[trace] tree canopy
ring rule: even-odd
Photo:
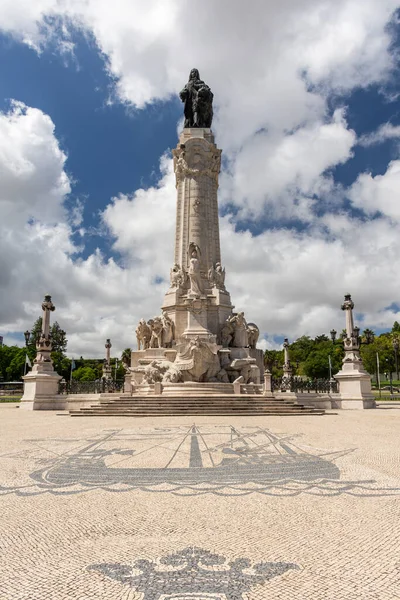
[[[313,339],[308,336],[302,336],[289,345],[289,354],[293,374],[315,378],[329,378],[329,356],[331,361],[333,376],[340,370],[344,355],[343,338],[346,334],[344,330],[334,343],[327,335],[319,335]],[[400,340],[400,325],[396,320],[391,331],[376,336],[372,330],[367,328],[360,334],[361,342],[360,352],[366,370],[372,375],[376,375],[377,365],[377,353],[379,354],[380,373],[396,372],[396,361],[393,343],[395,339]],[[281,376],[283,372],[284,355],[283,350],[265,350],[265,364],[274,376]],[[400,361],[400,348],[398,352]]]

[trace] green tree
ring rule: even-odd
[[[131,348],[125,348],[122,353],[121,355],[121,359],[122,363],[124,363],[130,366],[131,362],[131,352],[132,352]]]
[[[95,370],[89,367],[79,367],[78,369],[74,370],[72,374],[72,378],[77,381],[93,381],[97,379],[97,375]]]
[[[369,344],[373,342],[375,337],[374,331],[366,327],[363,332],[361,336],[361,339],[362,343],[367,344]]]
[[[400,325],[398,321],[395,321],[392,328],[392,333],[395,334],[400,334]]]
[[[282,368],[284,360],[284,356],[283,351],[273,350],[266,350],[264,354],[264,363],[265,367],[269,369],[273,376],[276,377],[282,376]]]
[[[64,355],[66,351],[67,347],[68,340],[66,338],[65,333],[60,326],[56,320],[50,328],[50,331],[52,343],[52,352],[58,352]],[[36,341],[40,336],[42,329],[42,317],[39,317],[35,322],[31,330],[30,336],[29,347],[30,347],[36,350]]]
[[[329,378],[329,358],[330,356],[332,367],[332,376],[339,371],[341,366],[341,353],[334,348],[332,342],[324,341],[325,342],[318,345],[315,350],[311,351],[304,363],[303,368],[305,375],[311,378]]]
[[[310,352],[314,349],[315,343],[309,336],[302,336],[292,343],[289,348],[290,358],[292,362],[297,362],[301,363],[306,360]]]
[[[376,374],[377,368],[377,352],[379,356],[380,373],[389,372],[395,372],[395,360],[391,336],[390,334],[385,333],[375,338],[374,342],[370,344],[362,344],[360,351],[365,369],[372,375]]]
[[[316,344],[320,344],[326,342],[330,342],[330,339],[324,334],[315,337],[314,342]]]
[[[10,381],[15,381],[20,380],[24,373],[26,356],[26,352],[25,348],[16,347],[12,347],[12,351],[9,353],[8,357],[9,361],[5,369],[5,380]]]

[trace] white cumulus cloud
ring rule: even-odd
[[[358,139],[347,123],[345,108],[330,114],[328,99],[334,94],[377,83],[383,85],[389,79],[394,61],[388,24],[398,6],[398,0],[290,0],[278,3],[270,0],[205,0],[200,4],[170,0],[36,0],[3,0],[0,5],[0,28],[40,52],[49,42],[58,44],[60,52],[73,51],[71,33],[75,26],[92,35],[116,84],[116,99],[138,110],[154,101],[168,99],[182,87],[191,68],[196,66],[215,94],[215,132],[227,164],[221,178],[220,201],[226,210],[233,204],[238,212],[221,218],[222,257],[227,270],[227,285],[237,308],[245,309],[247,318],[258,323],[265,337],[264,346],[273,343],[273,335],[312,335],[343,326],[339,307],[344,293],[350,292],[370,325],[390,326],[396,316],[387,306],[400,301],[395,264],[400,251],[398,220],[399,174],[398,160],[393,161],[382,176],[360,175],[350,190],[340,190],[327,171],[348,160]],[[57,309],[55,316],[68,332],[69,350],[76,355],[102,355],[105,337],[112,337],[114,353],[133,343],[133,329],[140,316],[151,317],[159,310],[172,264],[175,220],[175,190],[170,158],[161,158],[162,177],[158,185],[112,198],[100,216],[121,259],[106,259],[98,250],[83,260],[70,235],[78,229],[82,245],[86,240],[80,200],[68,213],[64,204],[73,184],[66,172],[67,156],[57,140],[56,124],[42,110],[14,102],[9,112],[0,115],[0,291],[0,326],[6,335],[27,328],[37,316],[43,293],[52,293]],[[238,217],[267,224],[257,236],[238,229]],[[344,212],[342,205],[345,196],[369,218],[360,220]],[[275,224],[284,217],[300,220],[304,228],[298,232]],[[331,212],[316,217],[315,207],[329,200]],[[393,127],[378,130],[378,139],[398,136]],[[268,229],[268,219],[273,219],[275,227]]]

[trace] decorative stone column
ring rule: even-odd
[[[171,270],[171,286],[166,294],[162,308],[175,324],[175,335],[177,342],[198,336],[206,339],[211,335],[217,337],[223,324],[232,313],[232,307],[230,296],[225,287],[225,270],[221,265],[221,259],[217,193],[221,159],[221,150],[215,145],[213,133],[210,128],[192,128],[184,128],[180,136],[177,148],[173,150],[177,195],[174,265]]]
[[[21,401],[20,408],[27,410],[62,410],[66,409],[66,398],[62,395],[58,395],[58,384],[62,377],[57,374],[54,370],[51,358],[52,344],[50,330],[50,312],[54,312],[55,308],[50,295],[46,295],[42,304],[42,330],[40,335],[36,341],[36,348],[37,352],[32,369],[28,374],[23,377],[24,383],[24,393]]]
[[[104,359],[103,368],[103,372],[102,374],[103,378],[107,380],[107,381],[112,380],[112,372],[110,354],[110,350],[112,346],[110,339],[107,339],[106,342],[105,346],[106,350],[106,358]]]
[[[289,345],[288,338],[285,338],[283,343],[284,357],[283,372],[283,376],[286,381],[283,381],[281,389],[289,392],[291,391],[291,386],[292,368],[290,362],[289,349]]]
[[[371,389],[371,377],[364,369],[359,351],[360,347],[360,341],[358,333],[358,329],[354,327],[353,311],[354,305],[350,294],[347,294],[341,309],[345,311],[346,323],[346,336],[343,341],[344,345],[345,354],[342,365],[342,369],[335,375],[335,379],[339,382],[340,404],[340,408],[345,409],[353,409],[376,408],[375,398]]]
[[[290,362],[289,349],[289,345],[288,338],[285,338],[283,343],[284,357],[283,373],[284,377],[290,378],[292,375],[292,368]]]

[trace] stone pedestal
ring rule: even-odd
[[[195,299],[187,298],[185,303],[187,308],[187,326],[182,335],[186,339],[194,339],[198,336],[207,340],[209,339],[210,333],[207,320],[207,299],[200,299],[202,298]]]
[[[24,393],[20,405],[20,409],[29,410],[66,410],[66,396],[58,394],[58,385],[62,377],[57,374],[53,369],[52,364],[48,370],[43,368],[38,365],[34,365],[32,371],[23,377],[24,383]]]
[[[264,374],[263,395],[270,397],[274,396],[273,395],[272,390],[272,375],[268,368],[264,372]]]
[[[367,409],[376,407],[375,397],[371,389],[371,377],[364,369],[352,363],[345,363],[340,371],[335,375],[335,379],[338,381],[340,398],[338,401],[341,409]]]
[[[124,376],[124,387],[123,389],[124,393],[132,393],[132,383],[131,381],[132,377],[130,373],[126,373]]]

